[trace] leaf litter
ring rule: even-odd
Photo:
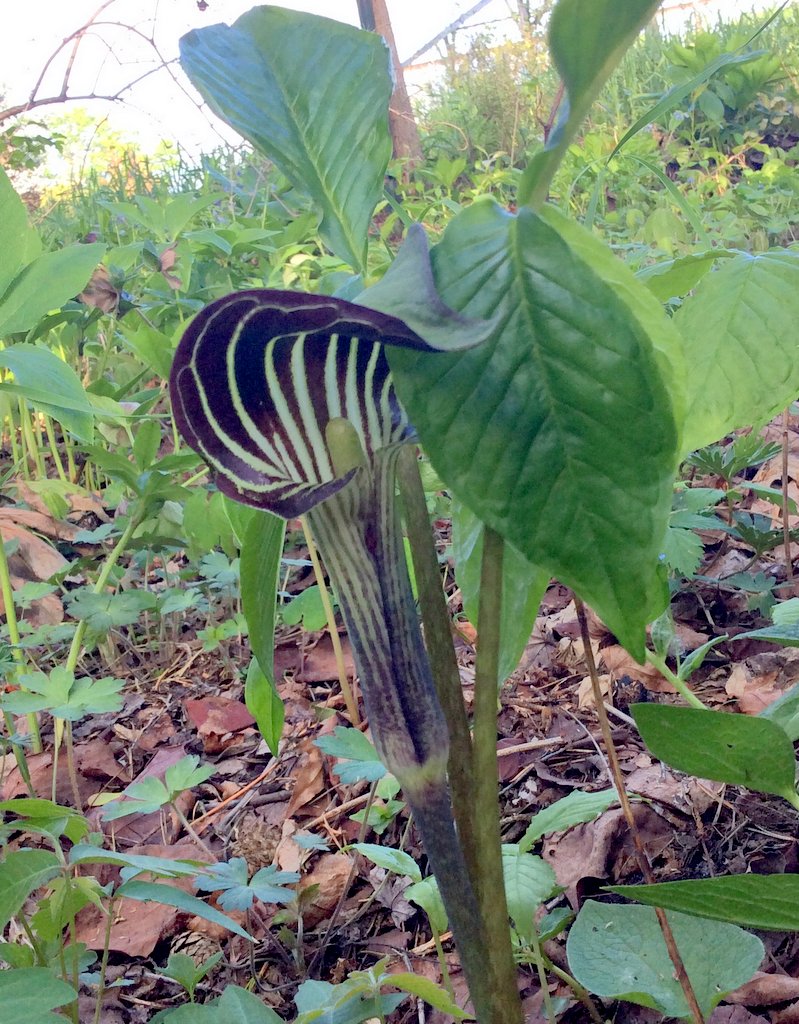
[[[163,858],[210,859],[170,806],[105,822],[101,806],[133,782],[159,778],[188,754],[197,754],[214,772],[174,801],[219,862],[242,859],[245,881],[262,871],[299,872],[301,881],[285,906],[256,902],[249,923],[255,942],[252,964],[246,942],[221,926],[179,907],[123,899],[112,922],[110,971],[132,983],[108,997],[108,1019],[135,1024],[179,998],[170,984],[153,973],[175,949],[223,949],[224,959],[200,986],[201,997],[219,993],[226,983],[247,984],[254,963],[268,1005],[288,1014],[305,965],[316,978],[335,981],[393,951],[397,967],[441,983],[441,971],[425,914],[402,896],[409,881],[346,851],[350,843],[365,840],[405,849],[425,869],[423,850],[401,802],[379,836],[354,816],[368,808],[372,824],[391,800],[370,795],[371,779],[358,777],[358,757],[369,759],[369,745],[336,747],[337,730],[350,728],[339,692],[334,652],[325,629],[311,634],[294,625],[278,625],[275,663],[277,686],[286,707],[286,724],[279,757],[273,759],[253,727],[236,666],[248,663],[246,636],[224,637],[218,650],[203,650],[201,613],[185,612],[180,632],[155,645],[137,622],[114,627],[115,675],[126,681],[122,711],[89,717],[75,726],[77,781],[93,827],[104,831],[118,850]],[[650,665],[637,665],[593,616],[590,638],[603,675],[616,741],[645,846],[659,881],[747,871],[797,871],[796,813],[781,801],[681,775],[657,763],[646,753],[626,713],[629,702],[674,700],[669,683]],[[611,784],[591,700],[587,699],[586,666],[570,592],[559,584],[550,585],[519,668],[502,687],[498,729],[504,842],[519,842],[533,814],[572,793],[595,793]],[[723,632],[730,636],[768,624],[768,603],[740,574],[768,579],[772,591],[784,582],[783,553],[778,546],[756,556],[746,540],[711,531],[704,538],[704,562],[674,597],[675,631],[682,656]],[[629,836],[618,808],[613,805],[593,820],[543,837],[532,848],[553,868],[564,893],[548,904],[575,910],[609,883],[640,882]],[[712,651],[690,684],[707,704],[757,715],[799,680],[799,651],[753,640],[728,641]],[[767,935],[768,959],[756,976],[713,1013],[712,1024],[799,1020],[799,941],[790,935]],[[47,582],[67,564],[53,544],[74,543],[79,525],[54,518],[41,502],[29,509],[0,509],[0,533],[17,543],[20,566],[13,586]],[[454,635],[467,703],[471,698],[476,631],[461,615]],[[45,731],[45,753],[29,755],[35,791],[50,797],[54,777],[51,736]],[[105,922],[91,906],[78,915],[78,940],[101,948]],[[531,1020],[542,1019],[540,988],[534,970],[522,967],[519,986]],[[782,529],[779,508],[742,488],[734,509],[770,516],[772,529]],[[551,994],[566,999],[563,1024],[584,1024],[585,1010],[561,983],[551,978]],[[26,793],[17,768],[6,757],[2,794],[6,799]],[[781,487],[781,465],[774,460],[759,467],[754,480],[768,487]],[[80,496],[71,514],[109,519],[93,496]],[[445,954],[456,996],[465,994],[456,956],[445,940]],[[86,655],[84,669],[97,677],[106,675],[105,650]],[[545,942],[552,963],[566,967],[562,935]],[[621,1005],[615,1019],[644,1024],[648,1011]],[[439,551],[447,561],[448,524],[437,519]],[[56,773],[56,796],[68,804],[72,795],[62,773]],[[298,568],[287,585],[299,594],[309,585]],[[457,588],[447,573],[452,611],[459,615]],[[799,443],[792,429],[793,465],[799,470]],[[342,636],[348,675],[354,674],[346,636]],[[202,895],[186,880],[172,881],[189,894]],[[109,880],[118,868],[97,868],[100,881]],[[219,894],[209,893],[210,905],[225,909]],[[427,1020],[444,1024],[440,1011],[430,1010]],[[132,572],[127,586],[147,585]],[[303,562],[302,548],[286,553]],[[300,942],[299,958],[286,941]]]

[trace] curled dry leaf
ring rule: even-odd
[[[44,582],[68,565],[67,560],[48,542],[29,529],[14,517],[6,515],[0,517],[0,537],[5,545],[13,541],[17,544],[15,552],[9,557],[9,569],[13,588],[17,590],[26,582]],[[26,613],[26,620],[35,625],[54,625],[63,621],[64,613],[62,602],[56,594],[48,594],[33,603]],[[0,595],[0,609],[5,615],[5,607]]]
[[[586,676],[580,683],[578,687],[578,707],[581,709],[594,706],[593,684],[590,676]],[[604,697],[609,695],[611,688],[611,676],[608,674],[603,674],[598,677],[601,691]]]
[[[312,802],[324,790],[323,758],[321,750],[308,739],[303,742],[302,747],[303,751],[296,769],[293,774],[294,786],[287,811],[287,817],[292,817],[301,809]]]
[[[120,293],[111,280],[108,270],[102,265],[96,268],[84,291],[78,295],[78,300],[86,305],[100,309],[103,313],[116,313],[120,300]]]
[[[311,897],[310,902],[304,904],[303,920],[307,927],[315,927],[332,913],[345,890],[352,866],[352,860],[348,855],[341,853],[326,853],[321,855],[311,871],[300,881],[300,891],[303,892],[314,886],[318,887]]]
[[[662,693],[675,693],[674,687],[652,665],[640,665],[621,645],[613,645],[603,649],[600,653],[601,660],[614,679],[620,679],[623,675],[641,683],[648,691]]]
[[[752,672],[745,663],[739,663],[734,666],[725,686],[725,690],[728,695],[736,698],[741,711],[746,714],[757,715],[782,695],[782,690],[775,685],[778,674],[776,670],[757,675]]]
[[[725,1001],[744,1006],[770,1006],[776,1004],[799,999],[799,979],[791,977],[787,975],[757,972],[751,980],[733,992],[725,996]]]

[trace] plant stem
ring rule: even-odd
[[[583,602],[575,594],[575,604],[584,650],[584,654],[592,684],[593,695],[610,767],[613,783],[617,791],[621,807],[632,838],[639,869],[647,885],[654,884],[655,880],[625,787],[625,783],[612,735],[610,723],[605,709],[601,687],[591,646],[589,630]],[[694,1024],[704,1024],[704,1018],[666,915],[662,908],[654,908],[662,932],[669,956],[675,969],[675,975],[681,987]]]
[[[536,923],[533,921],[531,933],[531,942],[545,1009],[547,1024],[555,1024],[556,1018],[546,975],[547,966],[543,953]]]
[[[19,647],[20,636],[8,561],[4,542],[0,533],[0,592],[2,596],[10,642],[12,646],[12,657],[15,664],[14,679],[25,666],[24,657]],[[29,713],[26,717],[32,740],[32,751],[39,754],[42,750],[42,745],[38,719],[35,713]],[[7,714],[5,718],[7,725],[11,721],[10,736],[14,733],[13,723]],[[24,753],[14,744],[15,751],[19,751],[24,762]],[[18,765],[22,771],[20,756],[16,755]],[[22,776],[26,779],[27,769],[27,762]],[[26,781],[30,785],[29,774]]]
[[[665,658],[653,652],[647,651],[646,657],[646,661],[651,664],[669,681],[688,704],[693,707],[702,710],[708,710],[704,704],[690,689],[684,680],[675,674],[667,664]]]
[[[210,858],[213,863],[216,859],[214,853],[206,843],[200,837],[178,805],[176,801],[172,801],[170,805],[174,811],[184,829],[197,846],[203,850]]]
[[[599,1013],[588,991],[571,975],[553,963],[544,954],[544,959],[547,969],[567,985],[571,989],[575,996],[585,1007],[594,1024],[604,1024],[603,1018]]]
[[[346,672],[343,651],[333,608],[316,546],[306,516],[301,516],[300,521],[326,617],[328,630],[333,648],[339,681],[352,725],[358,727],[361,721],[356,700]]]
[[[60,480],[64,483],[68,483],[67,477],[60,456],[57,445],[51,417],[47,415],[43,415],[43,420],[50,450],[56,470]]]
[[[115,900],[112,896],[107,909],[107,917],[104,935],[104,940],[100,968],[100,977],[93,1020],[93,1024],[101,1024],[102,1001],[105,991],[106,973],[109,959],[111,935],[115,913]]]
[[[432,534],[415,448],[406,445],[398,456],[396,471],[401,493],[405,523],[410,545],[424,629],[425,643],[439,699],[447,724],[450,742],[448,774],[458,831],[470,876],[474,879],[477,868],[477,843],[473,799],[473,749],[463,698],[460,674],[453,647],[450,620],[443,591],[441,575]]]
[[[82,802],[79,787],[74,751],[74,743],[72,725],[71,721],[66,721],[65,726],[66,743],[67,767],[75,808],[79,814],[83,814]]]
[[[473,732],[474,740],[474,816],[480,827],[476,889],[484,926],[489,994],[492,1008],[504,1024],[523,1020],[517,985],[517,972],[513,956],[503,870],[498,793],[497,740],[497,705],[504,540],[493,529],[485,527],[481,569]]]
[[[106,559],[91,592],[97,594],[101,593],[107,584],[112,570],[125,550],[140,522],[141,514],[131,515],[131,516],[124,530],[116,544]],[[79,621],[71,643],[65,665],[67,670],[74,672],[82,649],[83,641],[87,627],[87,620],[83,619]]]
[[[786,576],[786,582],[793,581],[793,569],[791,553],[791,543],[789,513],[790,506],[789,487],[789,421],[790,411],[787,407],[783,412],[782,423],[782,508],[783,530],[783,541]]]

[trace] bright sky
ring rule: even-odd
[[[91,36],[85,37],[75,60],[70,91],[112,94],[153,66],[153,50],[142,37],[111,23],[120,22],[155,40],[166,60],[176,57],[179,37],[194,27],[223,22],[230,23],[255,4],[256,0],[207,0],[207,9],[200,11],[197,0],[113,0],[100,16]],[[101,0],[0,0],[0,94],[6,92],[4,105],[25,101],[51,52],[101,6]],[[193,102],[162,69],[134,88],[125,106],[113,105],[108,120],[127,134],[135,132],[149,142],[162,137],[179,139],[189,151],[212,146],[218,138]],[[405,59],[475,4],[474,0],[387,0],[401,59]],[[282,0],[280,5],[357,24],[357,0]],[[766,5],[769,0],[701,0],[701,12],[711,23],[719,11],[726,15]],[[71,47],[64,49],[47,72],[40,95],[58,94]],[[516,0],[494,0],[474,20],[479,24],[508,18]],[[108,112],[108,105],[87,105],[100,118]],[[174,74],[186,86],[178,68]]]

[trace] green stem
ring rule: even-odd
[[[20,636],[8,561],[4,542],[0,534],[0,592],[2,596],[10,642],[12,646],[12,657],[15,663],[14,678],[18,676],[25,665],[24,657],[19,647]],[[27,714],[29,731],[32,737],[32,748],[34,753],[41,753],[42,745],[38,719],[35,714]],[[18,766],[22,772],[21,756],[24,763],[24,753],[14,744]],[[30,778],[27,772],[27,762],[23,776],[30,785]],[[10,736],[14,732],[12,721]],[[6,722],[9,723],[9,716],[6,716]]]
[[[685,681],[669,668],[664,657],[648,650],[646,656],[646,661],[654,667],[669,681],[688,704],[693,707],[702,710],[708,710],[703,702],[690,690]]]
[[[70,781],[75,809],[81,814],[83,813],[76,763],[75,758],[73,733],[71,721],[67,720],[65,724],[66,747],[68,776]]]
[[[115,913],[115,900],[112,896],[107,909],[107,917],[104,934],[104,940],[100,966],[100,975],[93,1019],[93,1024],[101,1024],[102,1003],[105,991],[106,976],[110,951],[110,945],[111,935]]]
[[[105,561],[92,591],[94,593],[101,593],[107,585],[111,572],[126,548],[139,524],[141,516],[137,514],[131,516],[117,543],[107,557]],[[82,649],[83,641],[87,627],[87,620],[80,620],[72,640],[65,665],[68,670],[74,672]]]
[[[571,989],[575,996],[585,1007],[594,1024],[604,1024],[603,1018],[599,1013],[588,991],[570,974],[557,966],[544,956],[544,962],[548,970],[567,985]]]
[[[523,1019],[517,987],[517,973],[512,949],[501,852],[500,812],[498,799],[497,730],[496,726],[502,592],[503,539],[494,530],[485,527],[481,569],[473,732],[474,754],[474,816],[480,824],[481,840],[478,850],[477,892],[486,936],[486,968],[492,1009],[497,1015],[494,1019],[507,1024]]]
[[[448,773],[456,822],[470,877],[475,878],[477,859],[477,836],[473,806],[473,750],[463,697],[460,675],[452,641],[452,632],[415,448],[406,445],[398,457],[396,471],[401,493],[406,528],[410,544],[425,635],[425,642],[439,699],[447,724],[450,743]]]
[[[47,415],[43,415],[43,420],[50,450],[59,479],[64,483],[68,482],[66,475],[57,445],[51,417]]]
[[[531,932],[531,944],[538,975],[548,1024],[555,1024],[556,1019],[546,975],[547,967],[543,953],[537,927],[534,920]]]

